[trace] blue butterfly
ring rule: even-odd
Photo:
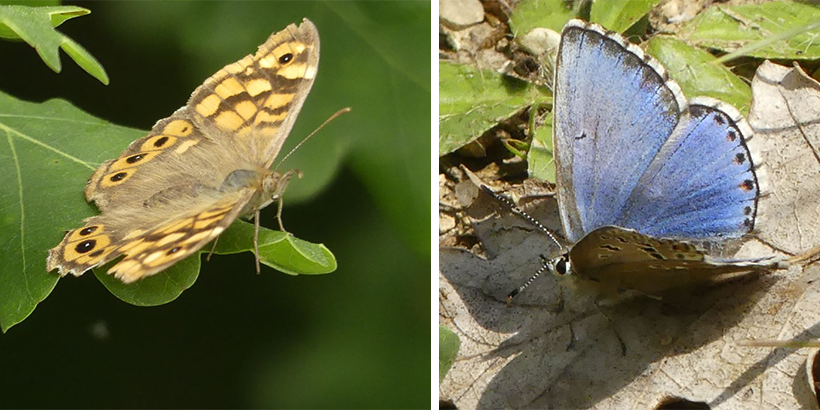
[[[558,204],[565,236],[573,245],[546,261],[540,272],[547,269],[558,275],[583,279],[604,289],[632,290],[651,295],[682,286],[711,281],[727,275],[787,267],[780,258],[730,259],[712,257],[690,241],[713,242],[742,237],[754,229],[764,176],[755,168],[756,156],[747,144],[752,137],[752,131],[744,119],[733,107],[712,98],[699,97],[687,102],[680,89],[657,61],[616,33],[608,32],[600,26],[573,19],[563,29],[555,72],[553,139]]]

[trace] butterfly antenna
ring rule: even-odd
[[[549,262],[542,254],[541,258],[542,264],[538,271],[533,275],[523,284],[508,294],[507,299],[507,304],[509,305],[514,297],[528,287],[532,283],[544,272],[549,269]]]
[[[318,127],[300,142],[287,154],[281,159],[273,170],[275,172],[277,171],[279,166],[292,154],[310,138],[330,122],[339,116],[352,110],[350,107],[346,107],[337,111],[326,120]]]
[[[516,214],[523,218],[551,239],[559,248],[562,252],[564,248],[551,231],[540,223],[540,222],[522,210],[510,200],[502,195],[495,193],[487,185],[481,185],[482,189],[497,200],[505,204]],[[529,284],[527,282],[522,288]],[[535,275],[537,277],[540,272]]]

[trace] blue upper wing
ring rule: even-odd
[[[681,118],[679,125],[643,174],[636,189],[632,192],[623,211],[613,225],[629,227],[653,236],[703,239],[741,236],[753,228],[760,191],[759,178],[754,169],[754,156],[746,144],[751,131],[743,118],[734,108],[711,98],[698,97],[692,100]]]
[[[598,227],[612,225],[634,229],[651,236],[686,238],[736,237],[748,232],[753,224],[759,187],[745,139],[751,132],[738,112],[714,100],[703,99],[698,104],[687,105],[678,85],[668,77],[660,64],[615,33],[609,33],[599,26],[574,20],[565,25],[559,51],[555,82],[554,113],[554,142],[559,206],[565,233],[573,244]]]

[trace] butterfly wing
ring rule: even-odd
[[[615,225],[629,227],[652,236],[707,239],[740,237],[753,229],[762,185],[766,179],[762,173],[755,170],[756,155],[748,146],[752,131],[743,118],[733,107],[714,99],[700,97],[692,100],[681,118],[681,122],[642,175],[637,186],[632,192],[622,212],[615,221]]]
[[[728,275],[787,267],[786,263],[776,257],[749,259],[725,259],[713,258],[694,245],[683,241],[655,238],[633,230],[610,226],[605,226],[592,231],[570,249],[569,256],[572,273],[580,279],[591,281],[608,290],[636,290],[648,295],[656,295],[670,289],[712,282]]]
[[[753,153],[746,142],[751,138],[751,130],[736,109],[713,99],[698,97],[687,106],[676,83],[668,78],[663,66],[617,34],[606,32],[599,26],[574,20],[565,27],[561,44],[555,87],[555,139],[559,202],[564,227],[570,240],[576,242],[586,234],[602,226],[613,225],[634,229],[653,236],[696,239],[735,238],[753,229],[762,178],[754,171]]]
[[[178,191],[167,196],[168,201],[156,201],[145,207],[117,209],[86,219],[83,227],[70,231],[58,246],[49,251],[47,266],[48,271],[56,269],[61,276],[71,274],[78,276],[87,270],[125,255],[126,256],[107,272],[127,283],[154,274],[192,254],[217,237],[237,218],[245,205],[255,192],[249,189],[235,191],[228,193],[216,191],[198,192],[195,187],[188,191]],[[183,202],[188,210],[180,209]]]
[[[644,172],[678,123],[679,113],[685,102],[678,86],[666,76],[664,69],[654,60],[616,34],[607,33],[599,26],[572,19],[564,28],[559,50],[554,87],[554,142],[558,200],[563,225],[569,241],[576,242],[596,227],[613,224]]]
[[[319,46],[318,33],[310,21],[306,20],[298,27],[291,25],[270,37],[254,55],[225,66],[194,91],[187,105],[168,118],[159,121],[147,136],[135,141],[117,158],[105,162],[88,181],[85,192],[87,200],[95,202],[101,211],[126,206],[135,201],[143,201],[164,190],[173,188],[182,181],[195,180],[209,186],[218,186],[236,169],[268,169],[278,153],[313,83],[318,65]]]
[[[194,124],[209,135],[226,135],[231,147],[264,168],[270,168],[289,133],[313,84],[318,67],[320,46],[318,33],[315,26],[306,18],[300,26],[290,25],[285,29],[270,36],[254,56],[249,56],[220,70],[194,91],[188,104]]]
[[[61,275],[72,274],[79,275],[92,267],[126,255],[110,272],[127,282],[158,272],[197,250],[217,236],[237,217],[269,203],[262,190],[277,190],[265,186],[268,170],[282,146],[313,83],[318,66],[319,46],[318,32],[310,21],[304,20],[300,26],[291,25],[269,37],[256,54],[224,67],[194,91],[187,105],[156,124],[148,135],[132,143],[118,158],[107,161],[92,175],[85,189],[86,198],[95,203],[103,214],[87,219],[85,226],[69,232],[58,246],[48,252],[47,270],[57,269]]]

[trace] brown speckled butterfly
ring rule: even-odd
[[[135,141],[117,158],[106,162],[90,177],[85,190],[86,200],[95,202],[102,214],[84,219],[85,225],[67,233],[61,243],[49,251],[47,269],[78,276],[93,267],[126,255],[107,272],[127,283],[156,273],[187,257],[218,237],[237,217],[255,214],[257,231],[259,210],[277,200],[281,213],[281,195],[295,170],[282,174],[270,170],[314,82],[319,60],[319,36],[314,25],[306,18],[300,26],[292,25],[270,36],[257,52],[221,69],[195,90],[187,104],[168,118],[159,121],[147,136]]]

